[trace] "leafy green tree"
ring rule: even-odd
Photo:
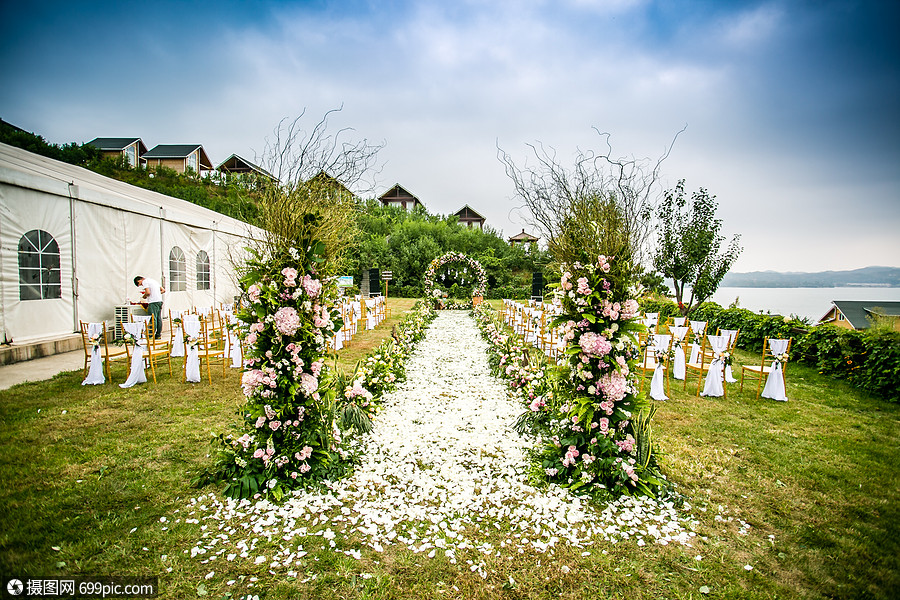
[[[658,228],[657,248],[654,260],[655,269],[673,281],[676,300],[683,315],[689,314],[692,310],[711,296],[740,254],[739,235],[735,235],[723,251],[722,244],[726,239],[721,234],[722,220],[715,218],[718,202],[703,187],[692,193],[689,207],[684,190],[684,180],[680,180],[674,190],[668,190],[657,208]],[[689,299],[684,302],[687,287],[691,289]]]

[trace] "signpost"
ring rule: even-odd
[[[384,284],[385,290],[384,288],[384,293],[385,301],[387,301],[388,293],[388,282],[392,280],[392,271],[382,271],[382,279],[385,283]]]

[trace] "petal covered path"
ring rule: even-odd
[[[632,538],[637,544],[674,542],[689,545],[694,536],[690,522],[670,503],[628,497],[599,508],[557,486],[540,490],[527,483],[526,441],[511,429],[524,406],[510,395],[504,383],[490,375],[485,343],[468,311],[440,312],[407,364],[408,380],[385,396],[371,435],[366,436],[363,461],[352,477],[330,485],[328,493],[296,492],[282,503],[234,501],[207,494],[191,500],[187,518],[206,526],[190,555],[205,562],[215,556],[230,561],[249,561],[291,574],[303,565],[304,547],[327,547],[359,559],[367,547],[381,553],[386,546],[398,544],[429,557],[441,554],[454,564],[459,554],[499,555],[530,552],[552,553],[559,544],[587,549]],[[484,576],[483,563],[467,560],[471,568]]]

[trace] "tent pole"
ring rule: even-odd
[[[78,187],[73,181],[68,184],[70,219],[70,248],[71,262],[70,277],[72,289],[73,315],[73,331],[80,331],[78,305],[78,281],[76,269],[76,232],[74,207],[75,199],[73,195],[78,195]]]

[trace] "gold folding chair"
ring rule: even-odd
[[[172,349],[171,334],[170,335],[170,340],[156,339],[154,335],[155,329],[154,317],[151,316],[144,330],[146,343],[146,350],[145,357],[150,366],[154,383],[157,383],[157,376],[156,367],[158,362],[165,360],[167,364],[170,376],[172,375],[171,354]]]
[[[764,341],[759,365],[742,365],[740,390],[743,391],[744,377],[748,376],[757,380],[757,384],[756,399],[760,397],[763,381],[771,372],[776,358],[771,351],[770,340],[767,336]],[[784,361],[781,366],[782,377],[785,377],[785,388],[786,386],[786,375],[787,361]],[[789,354],[792,344],[792,337],[787,340],[787,347],[784,354]]]
[[[201,319],[201,333],[202,339],[199,351],[201,371],[204,363],[206,364],[207,376],[210,383],[212,383],[211,374],[211,364],[218,361],[221,362],[222,377],[224,378],[226,373],[226,365],[228,357],[226,356],[224,338],[221,330],[217,330],[211,322],[211,319]]]
[[[99,343],[101,348],[101,353],[103,360],[105,373],[107,381],[111,381],[111,371],[110,367],[111,361],[122,360],[128,364],[130,361],[130,351],[126,345],[110,349],[108,332],[106,322],[102,322],[101,335],[96,341],[91,339],[88,334],[90,323],[80,321],[80,328],[84,346],[85,354],[84,369],[83,376],[87,376],[92,349],[95,343]]]

